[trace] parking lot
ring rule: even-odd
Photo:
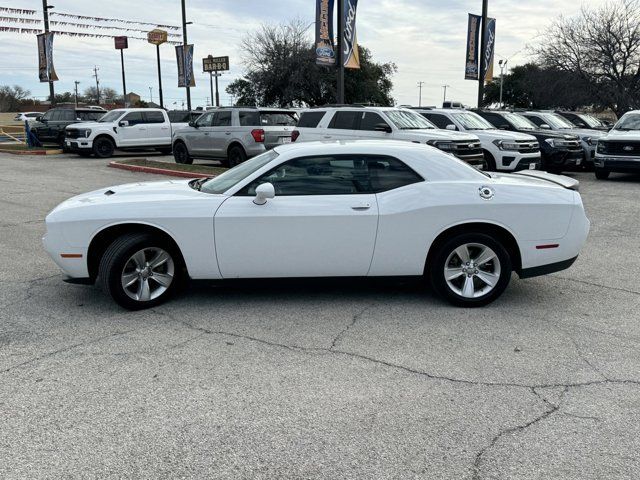
[[[124,312],[97,288],[67,284],[41,247],[45,215],[58,203],[75,194],[115,184],[167,178],[107,168],[108,161],[72,156],[16,157],[0,153],[0,244],[3,254],[0,277],[0,478],[112,477],[117,478],[237,478],[614,479],[637,479],[640,475],[640,285],[638,198],[640,176],[613,175],[609,181],[596,181],[592,173],[576,173],[592,228],[588,243],[573,268],[554,275],[523,281],[515,277],[505,295],[489,307],[473,310],[456,309],[438,299],[419,283],[400,281],[257,281],[225,284],[198,283],[172,302],[148,311]]]

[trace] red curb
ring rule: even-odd
[[[113,161],[108,164],[109,167],[121,169],[130,171],[163,175],[187,178],[204,178],[212,176],[211,174],[207,174],[192,172],[184,172],[166,169],[134,165],[129,165],[116,162],[118,161]]]

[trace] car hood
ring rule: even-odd
[[[80,128],[84,129],[101,128],[110,128],[116,125],[113,123],[103,123],[92,121],[85,122],[78,122],[70,124],[65,128]]]
[[[433,129],[410,129],[408,130],[400,130],[398,136],[400,137],[404,134],[408,134],[412,136],[420,135],[425,137],[425,140],[449,140],[456,141],[454,140],[463,141],[478,141],[478,137],[474,134],[469,132],[460,132],[447,130]]]
[[[537,141],[533,135],[510,131],[497,129],[490,129],[486,130],[473,130],[468,132],[475,134],[480,138],[486,140],[509,140],[532,141]]]
[[[631,131],[611,130],[603,136],[599,138],[600,140],[615,141],[636,141],[640,140],[640,131]]]
[[[541,129],[536,129],[534,130],[519,130],[520,133],[522,133],[535,136],[539,138],[548,139],[574,140],[578,140],[579,139],[578,135],[566,133],[566,134],[559,131],[553,131]]]
[[[570,129],[557,131],[560,133],[568,133],[573,134],[578,136],[582,139],[589,137],[596,139],[600,138],[606,133],[598,130],[586,129],[581,129],[577,128],[575,129]]]

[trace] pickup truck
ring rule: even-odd
[[[596,178],[602,180],[607,179],[612,172],[617,173],[640,173],[640,110],[636,110],[625,113],[615,125],[612,130],[598,140],[596,153],[594,161]]]
[[[172,141],[173,127],[166,111],[161,109],[139,108],[114,109],[95,122],[88,122],[69,125],[66,129],[65,147],[70,150],[86,156],[93,154],[99,158],[106,158],[111,157],[116,149],[126,150],[154,149],[166,154],[172,153]]]

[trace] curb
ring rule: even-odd
[[[113,161],[108,164],[109,167],[121,169],[130,171],[163,175],[185,178],[204,178],[209,177],[212,175],[194,172],[185,172],[159,168],[124,164]]]
[[[34,150],[32,151],[26,150],[1,149],[0,148],[0,153],[5,153],[15,155],[37,155],[41,156],[46,155],[51,155],[64,154],[63,150]]]

